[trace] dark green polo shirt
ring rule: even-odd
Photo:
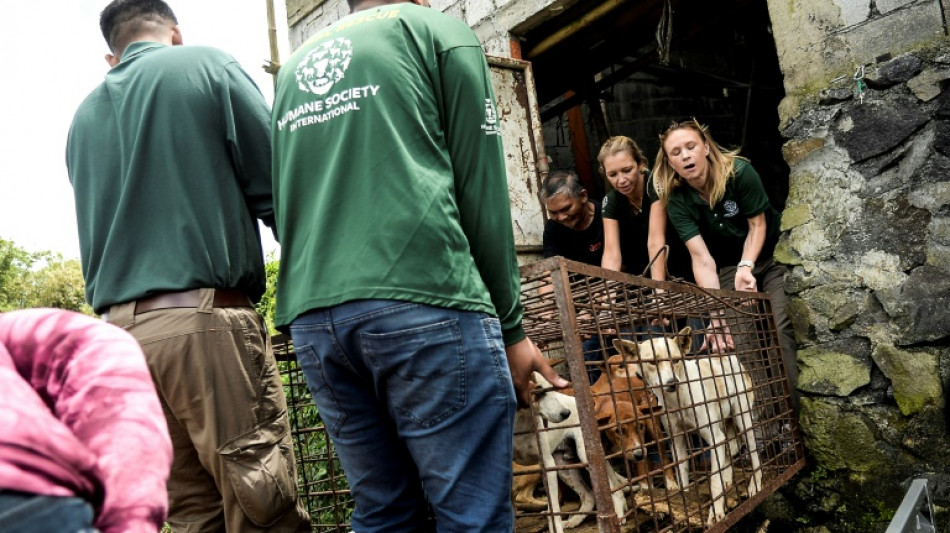
[[[66,151],[67,169],[74,191],[87,300],[99,314],[108,310],[109,306],[161,292],[203,288],[235,288],[257,301],[265,289],[265,276],[257,218],[273,225],[269,112],[261,93],[235,60],[218,49],[196,46],[168,46],[153,42],[135,42],[127,48],[120,63],[106,74],[105,79],[80,105],[71,124]]]
[[[741,260],[743,247],[748,231],[748,219],[765,212],[766,238],[757,262],[771,258],[780,233],[780,213],[771,206],[759,175],[749,163],[742,159],[736,159],[734,176],[728,177],[724,197],[711,209],[694,188],[682,184],[671,192],[667,207],[669,219],[684,243],[697,235],[701,235],[718,267],[734,265]]]

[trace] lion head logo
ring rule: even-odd
[[[338,38],[322,43],[308,53],[298,65],[295,71],[296,79],[300,90],[318,95],[323,95],[329,92],[333,85],[344,77],[345,72],[349,65],[353,53],[351,40],[343,38]]]

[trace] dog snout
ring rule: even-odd
[[[560,421],[561,421],[565,420],[571,416],[571,411],[568,409],[564,409],[559,413]]]
[[[645,456],[643,449],[638,447],[630,452],[630,459],[637,461],[643,460]]]
[[[670,392],[674,392],[679,381],[675,376],[669,379],[664,383],[666,391]]]

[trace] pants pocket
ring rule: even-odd
[[[442,421],[456,413],[464,407],[466,399],[465,376],[465,360],[461,333],[458,319],[444,321],[388,333],[362,333],[361,338],[362,348],[365,354],[374,361],[379,373],[387,376],[387,391],[391,407],[409,420],[424,427],[429,427]]]
[[[288,433],[288,422],[286,413],[282,413],[276,418],[261,424],[251,431],[229,441],[219,448],[228,478],[232,485],[239,504],[249,519],[258,526],[266,527],[274,523],[294,506],[296,499],[296,489],[292,472],[291,443]]]

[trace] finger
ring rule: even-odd
[[[542,358],[539,363],[535,366],[535,370],[539,372],[542,376],[556,388],[564,388],[568,386],[569,382],[556,373],[552,367],[545,361]]]

